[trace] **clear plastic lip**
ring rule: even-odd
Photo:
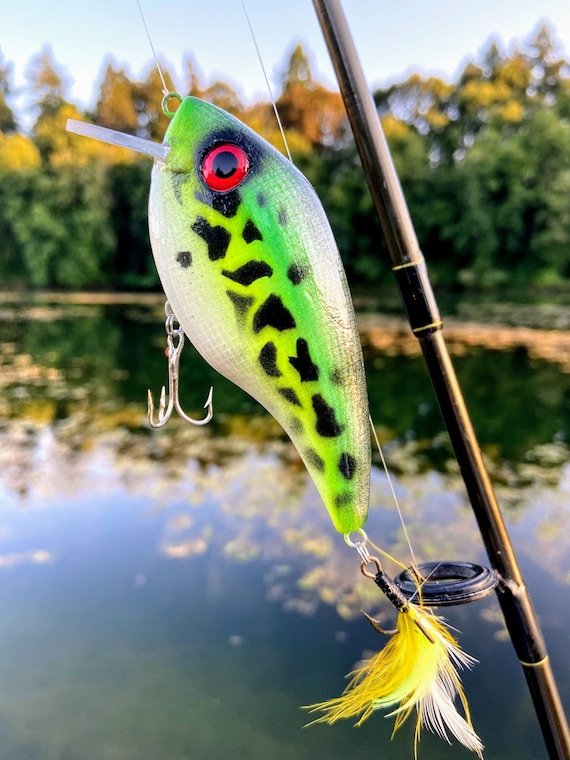
[[[169,152],[170,146],[164,143],[158,143],[131,135],[106,128],[72,119],[68,119],[66,127],[66,131],[76,134],[92,138],[106,143],[131,149],[149,156],[155,159],[165,160]]]

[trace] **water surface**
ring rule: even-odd
[[[357,559],[335,532],[293,448],[261,408],[203,364],[190,348],[182,358],[184,406],[198,415],[210,384],[215,386],[216,418],[202,430],[175,421],[159,432],[149,431],[145,419],[146,387],[158,392],[166,374],[161,308],[133,303],[126,305],[4,305],[0,327],[0,686],[0,756],[5,760],[297,760],[413,756],[411,726],[390,741],[391,721],[378,714],[358,730],[347,724],[304,728],[307,718],[299,706],[338,695],[353,664],[384,643],[359,615],[362,608],[391,625],[393,616],[372,583],[360,576]],[[497,348],[485,337],[460,339],[450,324],[454,360],[543,629],[565,706],[570,707],[570,556],[568,451],[570,382],[562,351],[549,358],[546,339],[565,341],[565,333],[542,323],[542,332],[515,340],[512,325],[497,331]],[[391,318],[368,315],[365,342],[372,411],[418,558],[484,560],[483,549],[420,357]],[[487,760],[542,760],[546,755],[522,673],[504,630],[497,601],[494,597],[445,612],[465,649],[481,661],[464,679],[475,725],[487,747]],[[383,470],[374,464],[371,512],[367,530],[374,541],[406,562],[409,555]],[[423,734],[420,758],[461,758],[469,753]]]

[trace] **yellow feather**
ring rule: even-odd
[[[457,671],[458,668],[471,667],[475,660],[463,652],[441,620],[423,608],[410,604],[407,610],[398,614],[397,631],[381,651],[350,674],[351,680],[341,696],[324,702],[308,706],[309,711],[323,713],[315,722],[333,723],[342,718],[357,718],[356,725],[362,724],[375,710],[394,707],[390,715],[396,716],[394,732],[403,724],[415,707],[418,713],[415,735],[415,753],[419,742],[421,726],[425,726],[449,742],[448,731],[481,758],[483,746],[472,725],[466,700]],[[457,712],[453,702],[457,694],[465,712],[465,718]]]

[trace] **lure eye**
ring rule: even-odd
[[[248,174],[250,165],[246,152],[240,147],[234,144],[224,143],[213,148],[207,153],[202,163],[201,170],[204,181],[209,188],[218,192],[227,192],[236,188]]]

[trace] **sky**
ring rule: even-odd
[[[514,40],[526,40],[542,21],[549,21],[564,51],[570,56],[570,0],[468,0],[344,0],[344,7],[370,87],[401,80],[412,71],[435,74],[452,81],[468,60],[475,58],[492,36],[508,51]],[[105,62],[111,57],[136,77],[144,73],[153,57],[135,0],[13,0],[0,0],[0,48],[5,60],[13,64],[16,84],[22,87],[27,63],[48,42],[57,61],[71,79],[70,99],[81,107],[93,105]],[[232,84],[243,99],[268,98],[265,82],[240,0],[140,0],[156,52],[182,77],[184,55],[191,51],[206,84],[218,77]],[[274,87],[277,73],[295,44],[300,41],[311,55],[314,77],[333,88],[335,79],[311,0],[245,0],[267,74]]]

